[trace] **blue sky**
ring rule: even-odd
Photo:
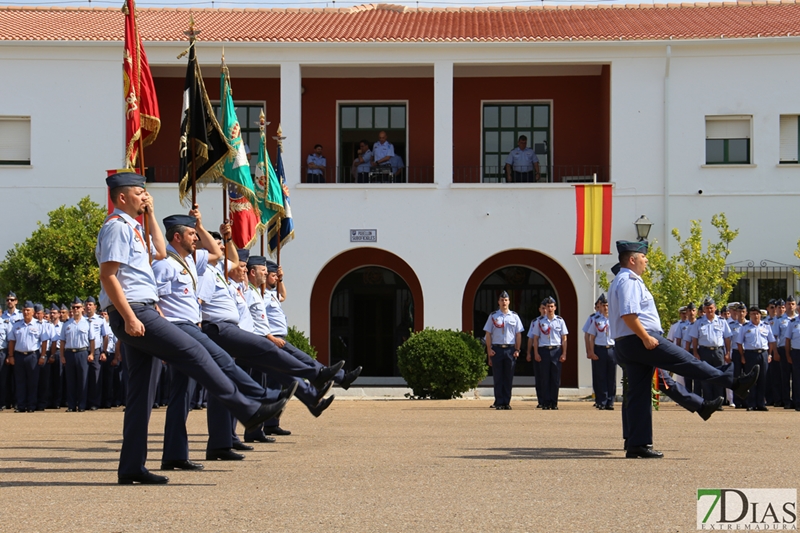
[[[372,2],[367,0],[359,1],[335,0],[297,0],[293,1],[263,0],[240,1],[232,0],[137,0],[136,4],[140,7],[191,7],[205,8],[218,7],[233,8],[237,7],[248,8],[315,7],[348,7]],[[372,0],[376,3],[388,3],[404,5],[411,7],[506,6],[519,6],[549,4],[639,3],[629,0],[546,0],[537,2],[528,0],[447,0],[443,1],[411,0],[384,0],[380,2]],[[15,6],[49,6],[72,7],[114,7],[122,5],[123,0],[0,0],[0,5]]]

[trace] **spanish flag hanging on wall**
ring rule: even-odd
[[[576,236],[575,255],[609,254],[611,242],[612,198],[612,184],[582,184],[575,186],[576,198],[577,228]]]

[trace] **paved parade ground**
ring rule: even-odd
[[[489,410],[490,400],[415,401],[339,399],[317,420],[297,401],[291,401],[281,425],[294,433],[273,444],[257,444],[242,462],[206,462],[202,472],[171,472],[169,486],[122,486],[115,484],[123,415],[120,409],[81,413],[50,411],[27,414],[0,412],[0,530],[27,532],[96,531],[103,532],[162,531],[195,533],[225,531],[479,532],[490,531],[682,532],[696,530],[696,488],[797,488],[800,477],[800,412],[777,409],[764,413],[729,409],[714,415],[708,423],[670,403],[654,414],[655,446],[666,454],[663,460],[624,459],[619,411],[596,411],[589,402],[562,402],[558,411],[536,411],[534,401],[512,401],[513,411]],[[204,461],[206,412],[194,410],[189,417],[190,459]],[[165,409],[153,410],[148,468],[158,471]]]

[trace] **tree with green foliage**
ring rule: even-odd
[[[672,235],[679,245],[679,251],[671,257],[667,257],[663,250],[653,242],[647,255],[649,263],[643,278],[655,300],[664,331],[668,331],[671,324],[679,320],[678,308],[690,302],[700,303],[707,296],[714,297],[718,307],[726,304],[731,292],[743,274],[726,270],[726,261],[730,253],[730,244],[738,235],[738,230],[731,230],[724,213],[712,216],[711,223],[717,231],[717,238],[714,242],[708,241],[706,250],[703,249],[703,234],[700,220],[690,220],[690,233],[688,238],[683,240],[677,228],[672,230]],[[608,275],[604,272],[600,272],[600,286],[607,291],[609,284]]]
[[[314,359],[316,359],[318,353],[315,347],[311,344],[309,339],[304,332],[290,325],[285,340]]]
[[[48,213],[49,220],[46,225],[39,221],[37,229],[22,244],[18,243],[6,253],[6,259],[0,263],[0,292],[5,294],[10,290],[15,291],[21,300],[25,299],[45,303],[67,303],[77,296],[83,298],[100,293],[99,269],[94,255],[97,235],[107,213],[105,208],[94,202],[88,196],[81,199],[76,206],[62,206]]]
[[[410,336],[397,350],[397,363],[401,374],[417,398],[446,399],[458,398],[465,392],[477,386],[487,375],[486,353],[481,343],[470,334],[458,331],[427,328]]]

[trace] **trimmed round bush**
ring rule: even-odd
[[[310,356],[315,359],[317,358],[317,350],[311,345],[309,340],[305,333],[290,325],[285,340]]]
[[[487,375],[486,354],[480,342],[467,333],[451,330],[426,329],[414,334],[398,348],[398,367],[402,376],[413,391],[414,398],[447,399],[459,398],[465,392],[477,386]]]

